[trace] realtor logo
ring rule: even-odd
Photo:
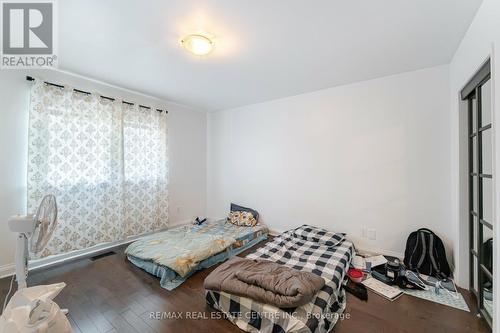
[[[16,0],[5,0],[1,2],[2,32],[2,51],[1,68],[26,68],[55,67],[57,58],[55,54],[55,2],[52,0],[23,2]]]

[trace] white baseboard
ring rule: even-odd
[[[61,264],[65,262],[81,259],[101,254],[119,246],[127,244],[132,242],[138,238],[148,234],[144,234],[142,235],[136,236],[128,238],[125,240],[102,244],[101,244],[85,249],[74,251],[67,253],[48,257],[40,259],[31,260],[29,263],[29,271],[37,270]]]
[[[97,245],[86,249],[74,251],[45,258],[32,260],[28,264],[28,271],[34,271],[71,261],[91,257],[109,251],[109,250],[118,246],[133,242],[135,238],[121,241]],[[0,266],[0,279],[15,274],[15,264],[8,264],[6,265]]]
[[[101,244],[88,248],[71,252],[47,257],[40,259],[30,260],[28,266],[29,271],[33,271],[61,264],[67,262],[97,255],[108,251],[113,248],[130,243],[139,238],[152,233],[147,233],[140,235],[130,237],[124,240]],[[15,272],[15,264],[13,263],[0,266],[0,278],[2,278],[13,275]],[[169,224],[173,227],[188,223],[191,221],[189,220],[183,220]]]
[[[275,237],[279,235],[281,233],[277,231],[272,229],[269,229],[268,232],[269,235]]]
[[[0,278],[2,278],[13,275],[15,270],[15,266],[12,262],[12,264],[8,264],[0,266]]]
[[[84,258],[100,254],[106,252],[115,247],[129,243],[141,236],[137,236],[125,240],[97,245],[90,248],[74,251],[67,253],[48,257],[40,259],[30,260],[28,266],[29,271],[37,270],[61,264],[67,262]],[[6,265],[0,266],[0,278],[8,277],[15,273],[15,264],[8,264]]]
[[[184,220],[177,221],[174,223],[172,223],[168,226],[171,227],[175,227],[188,224],[192,222],[192,220],[190,219],[186,219]]]

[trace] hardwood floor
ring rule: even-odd
[[[215,267],[198,272],[182,285],[173,291],[162,289],[157,278],[146,273],[128,262],[123,253],[124,247],[115,250],[116,254],[94,260],[84,259],[30,274],[29,284],[49,284],[63,281],[68,285],[56,299],[60,307],[69,309],[69,319],[75,331],[84,333],[91,332],[142,332],[242,332],[235,326],[225,319],[211,319],[219,313],[206,305],[204,297],[203,280]],[[466,312],[405,295],[392,302],[370,292],[368,303],[348,295],[346,314],[350,317],[337,323],[334,332],[458,332],[490,332],[485,320],[475,317],[476,310],[471,298],[467,292],[462,292],[472,310],[471,314]],[[0,279],[0,298],[2,302],[9,287],[10,278]],[[180,319],[152,319],[151,315],[157,312],[170,312],[172,317],[180,316]]]

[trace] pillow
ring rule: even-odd
[[[238,205],[233,203],[231,203],[230,210],[231,212],[236,211],[244,212],[248,212],[252,213],[253,216],[258,222],[259,218],[259,214],[256,210]]]
[[[327,246],[332,247],[336,246],[342,242],[345,238],[345,233],[336,233],[320,228],[314,226],[304,225],[294,230],[294,235],[308,241],[310,241],[323,244]]]
[[[257,220],[256,220],[251,212],[243,211],[231,211],[228,216],[227,221],[231,223],[238,226],[252,227],[256,225],[257,224]]]

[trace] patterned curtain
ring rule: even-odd
[[[168,217],[168,206],[166,149],[167,133],[165,118],[164,114],[134,105],[122,104],[123,116],[124,177],[125,235],[130,236],[165,228]]]
[[[40,80],[36,80],[31,90],[28,159],[28,212],[35,212],[41,199],[45,194],[55,194],[58,202],[58,226],[45,249],[34,257],[39,258],[85,248],[102,243],[122,240],[127,237],[166,228],[168,223],[168,192],[167,127],[165,113],[102,98],[96,94],[85,94],[76,92],[70,87],[61,88],[45,84]]]

